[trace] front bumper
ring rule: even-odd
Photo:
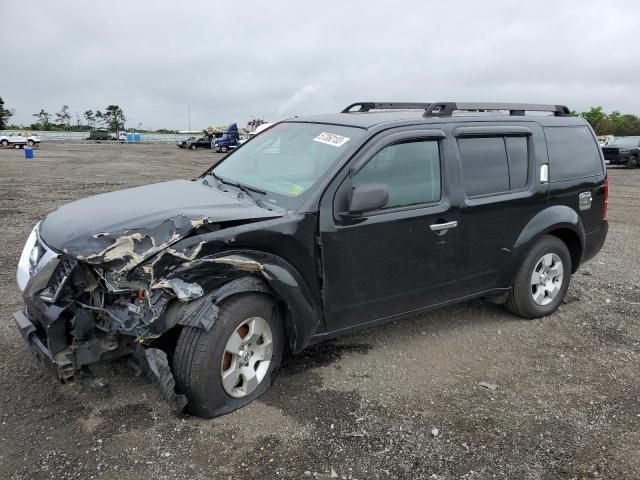
[[[604,156],[605,160],[606,163],[612,165],[626,165],[628,162],[630,155],[628,154],[622,154],[618,155],[606,155]]]
[[[75,372],[83,365],[77,365],[77,361],[84,357],[76,355],[72,348],[54,356],[38,335],[38,330],[36,326],[23,311],[14,312],[14,320],[24,340],[34,355],[61,383],[65,383],[73,379]],[[175,380],[171,371],[166,353],[161,350],[153,348],[143,349],[138,345],[138,352],[131,346],[127,353],[143,353],[137,355],[137,360],[141,363],[141,367],[148,372],[150,377],[159,387],[164,398],[175,413],[181,412],[187,404],[187,399],[185,395],[177,393],[175,389]],[[119,355],[126,352],[120,351]]]
[[[62,383],[73,381],[76,374],[84,368],[103,360],[107,360],[130,354],[134,351],[134,338],[123,336],[112,337],[104,334],[96,329],[81,340],[75,339],[69,342],[68,338],[73,335],[72,325],[87,321],[87,317],[81,308],[70,321],[64,314],[54,318],[50,315],[50,311],[42,312],[37,316],[30,316],[30,310],[28,306],[24,311],[14,312],[14,320],[26,344],[37,359]],[[58,311],[54,305],[53,310]],[[35,305],[27,302],[27,305]]]
[[[73,368],[69,361],[57,362],[53,357],[47,345],[38,337],[36,325],[30,320],[24,312],[19,311],[14,313],[14,319],[22,337],[36,358],[46,367],[50,370],[59,381],[64,382],[70,379],[73,375]]]

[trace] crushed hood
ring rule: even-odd
[[[175,180],[168,182],[143,186],[94,196],[67,204],[48,215],[40,225],[40,236],[49,246],[91,263],[112,263],[117,270],[123,271],[181,239],[204,224],[211,223],[274,218],[283,215],[241,201],[212,187],[203,185],[202,181]]]

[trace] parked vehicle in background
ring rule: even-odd
[[[236,122],[228,126],[223,133],[221,137],[217,138],[214,140],[212,148],[219,152],[225,153],[231,150],[236,148],[239,144],[240,138],[238,128]]]
[[[273,123],[266,123],[259,125],[253,132],[249,132],[247,138],[245,138],[239,141],[239,145],[241,145],[245,143],[249,140],[253,138],[260,133],[275,124]]]
[[[339,113],[296,118],[276,124],[193,180],[178,180],[103,194],[64,205],[36,224],[25,245],[18,264],[17,279],[25,307],[13,315],[20,333],[37,357],[64,383],[93,363],[135,353],[148,362],[172,408],[209,418],[243,407],[266,391],[275,377],[284,351],[298,353],[313,343],[421,311],[484,296],[505,305],[513,314],[528,319],[552,315],[563,302],[572,275],[601,249],[607,234],[608,183],[602,154],[590,125],[563,106],[479,103],[355,103]],[[551,112],[553,116],[525,115],[529,112]]]
[[[203,148],[212,149],[210,137],[202,136],[204,137],[189,137],[186,139],[178,142],[177,145],[180,148],[185,148],[194,150],[199,148]]]
[[[265,123],[260,125],[254,130],[256,131],[252,132],[253,136],[257,135],[262,132],[274,125],[274,123]]]
[[[601,135],[597,137],[598,143],[601,147],[603,147],[613,142],[615,138],[613,135]]]
[[[86,140],[99,141],[114,141],[122,138],[122,134],[124,134],[124,141],[126,141],[126,132],[120,132],[118,137],[105,130],[91,130],[89,133],[89,137],[86,138]]]
[[[640,137],[634,136],[627,137],[617,137],[609,144],[602,148],[605,160],[608,164],[615,165],[625,165],[629,168],[636,168],[639,166],[640,150]]]
[[[35,146],[40,144],[41,140],[39,136],[26,133],[15,132],[8,135],[0,136],[0,145],[5,147],[8,146],[12,146],[15,148],[22,148],[25,146]]]

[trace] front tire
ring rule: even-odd
[[[572,269],[570,253],[565,243],[557,237],[548,235],[541,238],[531,249],[526,256],[519,270],[506,303],[507,309],[514,314],[527,319],[538,318],[552,314],[562,302],[568,289]]]
[[[4,139],[0,142],[0,144],[4,147],[8,146],[9,143],[8,140]]]
[[[196,148],[196,146],[195,145],[191,145],[190,148],[191,150],[195,150]]]
[[[201,417],[210,418],[229,413],[246,405],[264,393],[272,384],[281,360],[284,347],[284,329],[275,304],[268,296],[261,294],[241,294],[226,300],[220,307],[217,319],[209,331],[192,327],[184,327],[179,337],[173,360],[173,368],[178,390],[186,395],[189,401],[186,410]]]
[[[627,162],[627,168],[637,168],[638,166],[638,157],[634,155],[630,157],[629,158]]]

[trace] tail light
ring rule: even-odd
[[[609,192],[608,181],[608,177],[605,177],[604,190],[604,197],[603,216],[603,220],[607,220],[608,204]]]

